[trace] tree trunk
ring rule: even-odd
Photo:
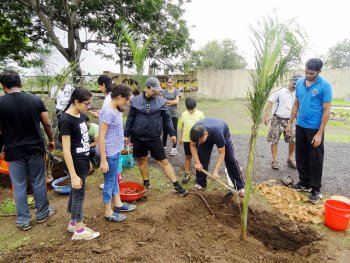
[[[82,71],[80,66],[80,62],[79,64],[75,70],[73,72],[73,83],[74,87],[83,87],[84,80],[82,75]]]
[[[256,145],[256,141],[257,133],[258,129],[256,125],[252,125],[252,131],[249,146],[248,161],[246,173],[245,195],[243,202],[243,208],[241,222],[241,233],[240,237],[242,240],[246,240],[247,236],[247,224],[248,212],[250,197],[251,186],[252,180],[252,175],[254,164]]]
[[[118,55],[119,56],[119,60],[120,74],[124,74],[123,67],[124,61],[122,49],[120,47],[120,51]]]

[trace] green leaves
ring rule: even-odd
[[[326,67],[328,67],[334,69],[343,69],[350,68],[350,40],[348,39],[344,39],[343,41],[338,43],[333,47],[329,49],[325,63]]]
[[[197,69],[242,69],[246,68],[247,64],[246,60],[239,52],[235,41],[230,39],[224,39],[221,43],[216,40],[209,41],[204,47],[196,51],[191,51],[189,57],[184,59],[180,67],[184,72],[193,71]]]
[[[141,1],[123,0],[95,0],[73,1],[52,0],[48,1],[39,0],[35,1],[27,0],[14,0],[12,1],[2,1],[0,8],[0,27],[7,22],[12,27],[0,28],[0,58],[11,58],[15,60],[19,60],[36,51],[36,47],[45,44],[51,44],[70,62],[80,59],[82,52],[91,44],[118,43],[117,52],[122,65],[132,66],[131,50],[125,41],[120,43],[116,41],[118,37],[113,34],[116,23],[123,21],[141,41],[145,41],[152,35],[157,35],[149,45],[149,56],[162,62],[180,55],[190,48],[191,42],[186,22],[182,17],[184,12],[182,8],[183,1],[175,2],[171,0],[145,0]],[[61,33],[59,37],[56,32]]]
[[[255,48],[255,71],[250,72],[252,88],[248,93],[248,101],[247,106],[253,122],[250,141],[246,175],[245,195],[243,203],[242,221],[241,228],[241,239],[246,240],[247,222],[249,202],[254,164],[256,145],[256,139],[263,110],[266,102],[271,91],[285,76],[288,70],[299,62],[303,49],[305,38],[299,27],[294,20],[290,20],[283,23],[279,22],[276,15],[273,17],[269,16],[263,19],[259,22],[257,27],[250,27],[253,34],[252,42]]]
[[[252,119],[254,123],[260,122],[261,115],[266,101],[271,91],[285,76],[288,71],[294,66],[300,62],[304,43],[305,45],[305,38],[299,27],[294,20],[290,20],[283,23],[279,22],[276,16],[264,18],[261,22],[258,23],[258,27],[254,28],[251,26],[253,37],[252,41],[255,48],[255,64],[256,70],[251,72],[251,79],[253,90],[248,91],[248,100],[249,98],[248,108]]]

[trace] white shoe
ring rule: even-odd
[[[170,152],[170,153],[171,156],[175,156],[177,153],[177,149],[176,148],[172,148]]]
[[[100,184],[99,187],[99,188],[103,190],[104,188],[104,184]]]
[[[84,226],[84,231],[81,233],[77,233],[75,230],[71,239],[74,240],[91,240],[100,236],[100,232],[96,232],[89,228],[85,227]]]
[[[242,198],[244,198],[245,194],[245,191],[243,187],[242,189],[238,190],[238,196]]]
[[[67,230],[71,233],[74,233],[75,231],[75,224],[74,226],[69,223],[68,224]],[[85,224],[82,225],[85,227]]]
[[[165,145],[164,150],[167,151],[167,147]]]

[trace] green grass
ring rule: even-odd
[[[26,235],[21,232],[17,231],[11,231],[13,232],[1,233],[0,234],[0,251],[6,252],[17,248],[23,245],[28,244],[31,238],[31,236],[30,235]]]
[[[0,214],[12,214],[16,213],[16,207],[15,202],[11,199],[5,199],[3,203],[0,204]]]
[[[350,101],[346,101],[343,99],[333,99],[332,101],[332,105],[337,105],[346,106],[350,106]]]
[[[350,114],[350,108],[348,109],[342,109],[336,108],[332,108],[332,111],[340,115],[345,115]]]
[[[15,249],[23,245],[28,244],[31,238],[30,236],[22,236],[24,237],[20,237],[17,239],[13,240],[13,242],[12,242],[8,245],[8,249],[11,250]]]
[[[202,111],[203,111],[206,117],[213,117],[220,118],[227,122],[232,133],[239,135],[250,135],[250,133],[252,122],[248,113],[245,100],[236,99],[230,100],[197,99],[197,108]],[[350,136],[348,136],[350,129],[350,119],[344,120],[340,120],[329,120],[326,128],[325,139],[328,141],[337,142],[350,143]],[[269,127],[262,124],[259,130],[259,136],[267,137]],[[181,98],[179,105],[179,111],[182,112],[186,109],[184,104],[185,98]],[[338,114],[343,114],[350,113],[350,110],[338,109],[333,110]]]
[[[100,168],[95,168],[94,173],[90,176],[87,177],[86,182],[89,184],[93,185],[97,183],[102,183],[103,181],[103,173],[98,169]]]
[[[197,109],[203,111],[206,117],[213,117],[222,119],[228,123],[231,132],[235,134],[247,134],[251,127],[252,123],[251,119],[250,119],[246,105],[246,101],[238,99],[226,100],[200,99],[197,98]],[[179,109],[180,113],[186,110],[184,103],[185,99],[183,97],[180,101]]]

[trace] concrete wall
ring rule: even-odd
[[[217,70],[213,71],[197,71],[198,96],[207,98],[220,99],[246,98],[248,89],[251,85],[249,71],[247,70]],[[350,70],[325,70],[320,74],[333,84],[333,98],[350,98]],[[303,71],[300,71],[299,74],[303,74]]]

